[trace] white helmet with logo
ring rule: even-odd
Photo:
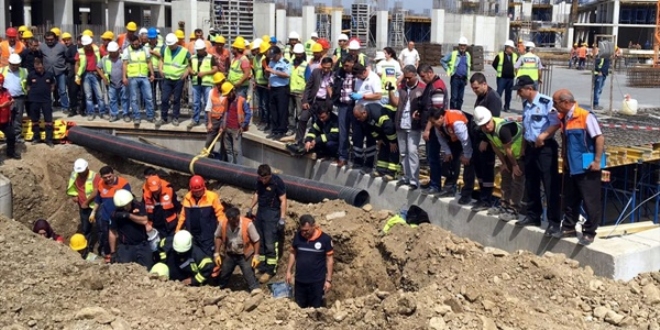
[[[492,114],[490,110],[485,107],[481,106],[478,106],[474,108],[474,121],[476,125],[481,126],[487,124],[492,118]]]

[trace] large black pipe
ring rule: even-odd
[[[108,153],[114,154],[159,166],[183,172],[190,172],[189,166],[194,156],[165,149],[117,137],[109,134],[96,131],[77,126],[68,129],[68,139],[75,144]],[[313,203],[320,202],[326,199],[341,199],[354,206],[361,207],[369,201],[369,195],[367,191],[349,187],[339,186],[287,175],[280,175],[287,187],[287,197],[302,202]],[[215,179],[225,183],[247,189],[254,189],[258,176],[256,170],[252,168],[223,162],[213,159],[202,157],[197,160],[193,166],[194,173],[209,179]]]

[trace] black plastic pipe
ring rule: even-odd
[[[78,126],[74,126],[68,129],[68,140],[78,145],[107,153],[113,154],[178,171],[189,173],[190,164],[195,156],[173,151],[118,137],[105,133],[88,129]],[[326,199],[340,199],[354,206],[361,207],[369,201],[369,195],[367,191],[350,187],[339,186],[288,175],[279,175],[285,183],[287,188],[287,197],[301,202],[312,203],[320,202]],[[250,190],[254,189],[258,178],[257,171],[253,168],[228,163],[205,157],[200,157],[193,165],[194,173],[202,176],[207,179],[215,179],[228,184]]]

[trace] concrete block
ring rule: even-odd
[[[440,44],[444,43],[444,39],[445,19],[445,11],[442,9],[433,9],[431,13],[431,35],[430,40],[432,43],[436,43]]]
[[[287,17],[286,10],[284,9],[278,9],[276,10],[275,21],[275,36],[277,37],[278,41],[282,41],[287,42],[284,40],[288,37],[287,30]]]
[[[255,2],[253,15],[254,20],[255,34],[257,37],[265,34],[270,35],[275,35],[275,3],[269,3]]]

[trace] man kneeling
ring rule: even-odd
[[[294,154],[301,155],[307,153],[316,153],[318,159],[325,158],[330,158],[337,157],[339,141],[339,132],[338,117],[331,110],[328,106],[323,106],[318,111],[316,119],[305,137],[303,146],[292,144],[287,145],[287,149]]]
[[[159,252],[160,261],[168,266],[169,270],[169,278],[172,280],[177,280],[188,286],[199,286],[207,282],[213,271],[214,264],[212,259],[203,252],[201,248],[193,244],[193,236],[186,230],[181,230],[172,237],[168,237],[161,240],[159,247],[160,253]]]

